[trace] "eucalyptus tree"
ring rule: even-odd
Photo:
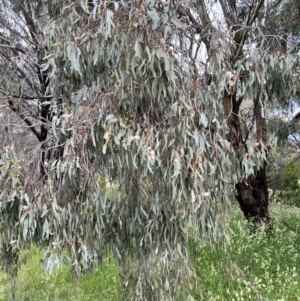
[[[130,41],[119,38],[120,32],[115,36],[117,26],[113,20],[126,8],[132,7],[131,14],[142,7],[152,7],[153,9],[145,8],[145,19],[152,22],[151,28],[155,34],[163,29],[164,33],[158,39],[160,43],[153,45],[161,52],[163,48],[170,59],[175,60],[189,77],[190,84],[194,82],[192,93],[199,87],[202,94],[215,92],[214,101],[206,101],[205,111],[223,126],[225,120],[227,128],[226,138],[238,159],[233,164],[246,174],[252,174],[247,178],[241,176],[230,182],[235,185],[236,197],[246,217],[269,220],[268,205],[268,190],[265,176],[268,150],[271,146],[268,140],[265,112],[266,103],[276,102],[287,103],[295,87],[295,50],[282,46],[282,41],[287,39],[287,34],[282,28],[281,36],[277,35],[270,36],[265,24],[270,24],[270,20],[285,1],[213,1],[163,2],[155,3],[150,1],[145,4],[114,2],[104,8],[103,25],[93,28],[93,21],[100,12],[101,2],[80,2],[81,7],[77,11],[77,19],[70,13],[68,17],[73,18],[74,24],[71,30],[63,32],[66,21],[60,19],[61,6],[54,1],[50,9],[53,16],[59,16],[58,20],[60,24],[57,31],[53,30],[54,46],[54,67],[65,71],[58,73],[57,79],[63,83],[63,89],[73,91],[84,84],[91,85],[96,78],[100,82],[106,79],[98,75],[102,73],[109,77],[110,85],[115,80],[122,87],[121,83],[128,81],[122,72],[124,67],[130,68],[135,78],[136,74],[132,61],[127,57],[126,64],[120,67],[119,63],[123,58],[122,54],[128,53],[128,45],[132,45],[135,54],[141,63],[140,70],[146,74],[147,58],[143,58],[143,53],[148,54],[150,62],[151,47],[144,40],[144,35],[140,23],[128,21]],[[124,114],[134,111],[141,115],[145,110],[144,103],[129,108],[123,102],[120,107]],[[86,14],[90,14],[93,20],[86,21],[91,28],[78,26]],[[254,103],[247,112],[248,120],[240,112],[248,101]],[[175,77],[166,83],[174,83],[177,89],[184,91],[178,83],[176,72]],[[94,42],[90,34],[101,36],[101,45]],[[155,84],[151,85],[152,92],[156,92],[156,84],[164,81],[155,77]],[[208,80],[204,80],[201,65],[204,65]],[[67,32],[73,34],[77,38],[65,38]],[[207,57],[206,61],[202,59],[204,45]],[[166,93],[168,85],[162,83],[165,87],[160,93]],[[219,19],[210,19],[214,14],[220,15]],[[164,66],[169,71],[169,64],[167,60]],[[111,45],[112,50],[106,50],[107,45]],[[68,88],[65,84],[66,78],[70,84]],[[104,85],[101,91],[105,94],[106,89]],[[70,11],[70,7],[66,6],[64,11]],[[69,73],[66,77],[66,68],[69,68]],[[210,126],[210,132],[216,130]],[[132,32],[139,32],[135,37]],[[56,85],[60,93],[60,85]],[[117,65],[119,74],[115,69]],[[157,6],[161,11],[157,12]],[[133,16],[129,15],[129,21]]]
[[[44,265],[51,269],[54,263],[71,258],[75,270],[88,269],[112,251],[120,267],[129,300],[174,300],[175,295],[186,294],[187,284],[193,284],[193,272],[189,258],[189,229],[194,232],[200,243],[219,240],[224,226],[222,214],[228,202],[231,185],[235,185],[236,196],[247,218],[269,219],[268,198],[265,172],[267,157],[271,142],[266,130],[264,110],[267,102],[292,95],[295,78],[295,53],[288,48],[284,54],[274,38],[270,43],[261,27],[265,1],[150,1],[120,1],[48,0],[44,9],[48,14],[50,24],[44,37],[45,65],[41,70],[49,75],[47,79],[52,95],[49,111],[50,130],[54,146],[60,155],[51,159],[46,170],[47,178],[43,183],[28,183],[25,161],[18,161],[12,150],[6,149],[3,155],[0,177],[2,192],[2,216],[10,216],[10,222],[16,224],[13,233],[3,230],[1,245],[10,244],[16,248],[26,247],[29,241],[49,246]]]
[[[263,27],[272,9],[278,9],[277,3],[270,1],[130,1],[122,2],[82,1],[62,3],[49,0],[49,12],[56,20],[51,29],[51,35],[47,45],[51,54],[47,67],[56,71],[52,82],[57,96],[62,92],[69,96],[85,85],[98,93],[93,99],[85,100],[75,110],[88,111],[89,122],[85,122],[85,129],[90,126],[90,131],[78,132],[73,120],[71,140],[84,141],[81,151],[88,157],[86,170],[91,174],[95,174],[104,167],[107,176],[118,187],[113,201],[98,193],[103,208],[111,208],[114,219],[109,228],[114,235],[108,239],[123,264],[127,256],[135,254],[140,277],[146,262],[158,260],[156,256],[175,256],[169,262],[175,262],[178,240],[171,237],[181,238],[180,245],[184,244],[188,220],[197,223],[202,237],[215,228],[217,205],[226,202],[228,185],[235,185],[236,197],[246,217],[269,220],[266,174],[267,154],[272,145],[267,129],[265,114],[266,103],[286,103],[295,90],[297,56],[294,47],[281,47],[282,35],[270,37]],[[75,166],[76,157],[68,155],[79,152],[69,145],[62,164]],[[153,284],[155,272],[163,276],[165,266],[154,267],[149,289]],[[164,236],[154,236],[154,228],[163,230]],[[160,247],[147,249],[152,244]],[[73,172],[84,178],[83,174]],[[79,115],[68,111],[67,114]]]

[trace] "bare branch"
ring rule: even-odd
[[[28,96],[21,94],[18,95],[14,94],[7,93],[2,89],[0,87],[0,93],[4,94],[7,97],[15,98],[19,99],[30,100],[47,99],[51,99],[53,96],[54,95],[38,96],[33,96],[35,97]]]
[[[238,23],[237,13],[236,2],[234,1],[230,1],[220,0],[221,7],[228,27],[230,27],[233,25],[237,25]]]
[[[235,53],[235,58],[237,58],[242,54],[243,48],[249,32],[251,26],[257,18],[259,14],[259,12],[263,5],[265,1],[266,0],[260,0],[260,1],[254,9],[254,12],[251,14],[253,7],[250,7],[249,9],[249,13],[248,18],[245,25],[241,35],[235,35],[235,39],[234,37],[235,43],[239,44],[238,45],[238,47]]]
[[[210,19],[209,14],[208,16],[206,5],[204,0],[198,0],[197,3],[198,12],[202,25],[201,23],[202,26],[200,34],[204,43],[206,47],[208,52],[209,52],[210,48],[210,39],[209,37],[212,32],[215,32],[215,29],[213,25],[212,26],[212,22]]]
[[[15,106],[14,105],[11,100],[8,100],[8,104],[10,109],[14,112],[27,124],[29,128],[39,141],[41,142],[42,140],[41,134],[37,131],[31,122],[29,118],[27,118],[23,112],[19,112],[21,111]]]
[[[253,13],[249,21],[247,22],[250,22],[246,25],[251,26],[258,16],[259,12],[265,1],[266,0],[260,0],[260,1],[255,8]]]

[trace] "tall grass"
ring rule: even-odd
[[[300,300],[300,234],[290,230],[279,221],[284,220],[296,228],[300,229],[300,209],[275,206],[271,208],[271,214],[274,219],[274,227],[271,235],[263,229],[258,229],[254,235],[249,235],[249,232],[247,223],[238,209],[234,210],[230,216],[230,226],[232,230],[230,242],[226,253],[223,247],[218,245],[213,248],[208,246],[201,249],[194,247],[193,256],[196,271],[198,279],[198,286],[194,293],[195,300],[224,300],[237,301],[256,300],[261,301],[274,300],[287,301]]]
[[[249,235],[248,226],[239,209],[234,209],[228,217],[231,229],[230,238],[230,244],[225,251],[222,244],[200,248],[194,244],[191,245],[191,259],[194,264],[197,280],[197,285],[191,293],[195,300],[207,300],[249,301],[258,300],[295,301],[300,300],[300,234],[288,229],[280,220],[287,222],[293,227],[300,229],[300,209],[276,206],[271,209],[271,214],[274,219],[274,227],[271,234],[267,234],[263,229],[259,229],[254,235]],[[83,301],[102,300],[100,301],[124,300],[124,295],[122,291],[122,284],[118,275],[118,270],[112,259],[108,259],[92,273],[78,278],[74,278],[70,269],[61,269],[54,275],[50,277],[43,272],[40,263],[42,252],[34,246],[30,251],[24,252],[21,256],[26,263],[21,266],[17,282],[16,301]],[[4,274],[0,272],[0,301],[10,300],[9,280]]]
[[[30,251],[22,252],[21,261],[27,261],[20,268],[17,281],[16,301],[94,301],[99,300],[103,301],[122,300],[124,299],[122,294],[121,285],[118,274],[118,269],[111,258],[108,259],[91,273],[82,276],[78,278],[74,277],[71,268],[62,268],[56,271],[53,275],[49,276],[42,270],[41,261],[43,257],[42,251],[35,247],[31,247]],[[0,273],[0,301],[6,301],[10,300],[10,279],[5,275]]]

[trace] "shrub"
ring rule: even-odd
[[[300,207],[300,187],[299,183],[300,179],[299,165],[295,163],[294,163],[290,165],[282,172],[280,179],[279,187],[280,189],[279,197],[283,203]]]

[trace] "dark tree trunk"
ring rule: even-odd
[[[263,165],[256,170],[255,174],[240,182],[235,185],[236,197],[242,211],[247,219],[247,220],[252,221],[256,224],[263,221],[264,222],[271,226],[268,207],[268,187],[266,179],[266,171],[267,161]],[[243,99],[241,96],[238,100],[236,92],[230,95],[225,90],[223,100],[223,106],[228,117],[227,119],[230,130],[228,137],[229,137],[236,152],[239,153],[241,149],[247,149],[247,142],[250,130],[243,134],[242,132],[239,113],[241,103]],[[267,133],[266,120],[262,113],[263,109],[262,104],[264,99],[259,100],[259,94],[255,100],[253,115],[253,126],[255,126],[256,131],[257,150],[260,151],[267,146]]]
[[[268,224],[270,220],[268,206],[268,188],[266,180],[266,165],[257,171],[255,175],[251,176],[246,180],[242,182],[237,183],[235,187],[236,191],[236,198],[239,204],[242,211],[247,219],[255,222],[264,221]]]
[[[242,211],[247,219],[257,225],[258,223],[262,222],[266,223],[268,229],[272,229],[271,220],[269,216],[268,201],[268,186],[266,178],[266,170],[267,162],[264,162],[263,166],[256,170],[255,174],[250,176],[244,181],[237,183],[235,187],[236,193],[236,198],[239,204]],[[262,104],[257,98],[255,102],[254,115],[256,126],[256,139],[259,144],[258,148],[266,147],[267,143],[267,133],[266,120],[262,113]],[[253,230],[255,231],[255,226]]]

